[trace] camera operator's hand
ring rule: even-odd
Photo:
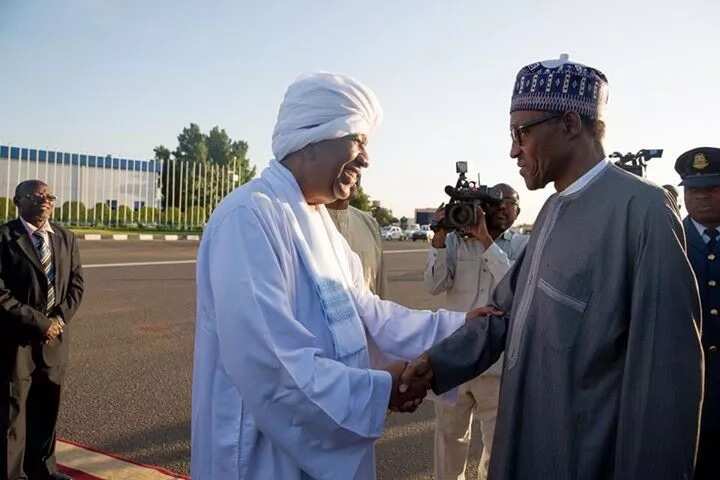
[[[446,229],[440,227],[435,229],[431,244],[433,248],[440,249],[445,248],[445,240],[448,233]],[[431,220],[433,224],[437,224],[441,222],[445,217],[445,212],[444,205],[441,205],[436,211],[433,215]]]
[[[487,250],[493,243],[493,239],[489,233],[486,221],[486,213],[481,207],[477,207],[477,214],[478,222],[474,225],[468,227],[464,229],[464,232],[480,241]]]

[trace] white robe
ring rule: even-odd
[[[348,366],[334,359],[333,340],[313,280],[294,245],[292,229],[269,184],[262,177],[231,193],[215,211],[200,244],[197,268],[197,318],[193,378],[191,471],[193,480],[272,479],[292,480],[309,479],[375,479],[373,444],[382,434],[392,381],[388,372]],[[384,353],[411,360],[464,324],[464,313],[417,311],[380,299],[365,289],[360,259],[343,243],[353,275],[352,297],[366,332]]]

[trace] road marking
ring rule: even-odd
[[[83,265],[83,269],[94,268],[101,268],[124,267],[147,266],[166,265],[189,264],[193,264],[197,262],[197,260],[194,259],[190,260],[179,260],[163,261],[141,262],[114,263],[102,264],[93,264]]]
[[[168,265],[187,264],[193,264],[197,262],[197,260],[194,259],[190,260],[179,260],[161,261],[139,262],[114,263],[100,264],[91,264],[83,265],[83,269],[94,268],[102,268],[125,267],[148,266]],[[428,249],[409,249],[407,250],[390,250],[384,251],[384,254],[395,254],[418,253],[425,253],[429,251]]]
[[[429,249],[408,249],[406,250],[384,250],[383,253],[386,254],[395,254],[414,253],[425,253],[429,251]]]
[[[171,480],[189,479],[188,477],[172,473],[161,468],[142,465],[122,459],[114,455],[105,454],[86,447],[65,441],[57,441],[56,446],[57,461],[60,465],[60,468],[76,474],[76,478],[91,480]],[[80,471],[82,475],[77,475]]]

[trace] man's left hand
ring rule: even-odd
[[[48,344],[53,342],[62,335],[65,324],[63,320],[58,316],[54,316],[49,318],[52,323],[50,328],[46,335],[43,343]]]
[[[492,305],[486,305],[488,306],[479,307],[472,310],[468,311],[465,318],[466,322],[468,322],[476,318],[487,316],[501,316],[506,313]]]

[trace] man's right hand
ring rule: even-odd
[[[391,374],[392,380],[391,394],[388,408],[392,411],[407,412],[412,412],[416,410],[422,402],[426,395],[429,388],[429,382],[425,383],[415,383],[410,387],[401,388],[401,379],[406,373],[408,366],[407,362],[395,362],[385,367],[386,371]]]
[[[427,353],[423,353],[422,355],[408,364],[400,376],[398,390],[401,394],[405,394],[418,391],[425,390],[425,394],[430,389],[433,376],[432,368],[430,363],[430,359]]]
[[[446,229],[442,228],[436,228],[434,231],[434,235],[431,241],[432,248],[445,248],[445,240],[448,233]],[[432,224],[437,224],[442,221],[445,217],[445,209],[443,204],[434,213],[431,219]]]

